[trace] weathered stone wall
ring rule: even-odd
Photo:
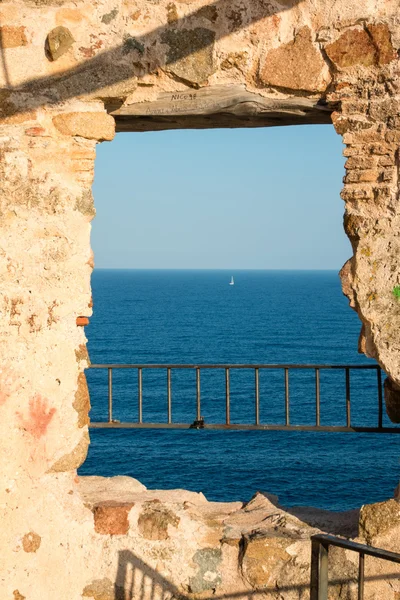
[[[325,121],[330,114],[346,145],[347,167],[343,197],[346,203],[345,226],[355,253],[342,272],[343,288],[364,324],[359,348],[377,359],[391,378],[387,386],[393,419],[398,417],[400,293],[399,254],[398,163],[400,104],[398,57],[400,38],[397,1],[255,0],[251,1],[161,0],[16,0],[0,3],[0,226],[0,391],[2,479],[0,504],[2,508],[0,587],[1,599],[112,598],[90,586],[107,575],[112,587],[117,579],[117,552],[136,548],[138,535],[150,536],[155,545],[148,545],[153,569],[157,571],[156,553],[171,553],[162,539],[154,539],[154,519],[175,530],[176,515],[137,516],[137,528],[116,548],[108,535],[123,536],[131,507],[123,507],[117,524],[104,506],[93,512],[85,506],[74,477],[87,452],[89,399],[83,371],[88,365],[83,328],[91,311],[90,275],[93,265],[89,236],[94,210],[91,192],[96,142],[112,139],[115,127],[125,131],[177,126],[208,126],[238,124],[246,126]],[[190,525],[185,531],[189,552],[180,558],[188,574],[206,568],[203,553],[215,566],[220,558],[198,548],[198,530]],[[229,543],[216,587],[217,593],[231,593],[230,574],[237,564]],[[261,563],[251,559],[255,571],[266,568],[264,555]],[[199,537],[204,550],[216,546]],[[275,590],[273,598],[293,597]],[[107,526],[118,528],[104,535]]]

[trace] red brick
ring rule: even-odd
[[[128,533],[129,527],[129,522],[128,518],[129,512],[134,505],[134,503],[121,503],[109,501],[96,505],[93,509],[95,529],[97,533],[108,535],[124,535]]]

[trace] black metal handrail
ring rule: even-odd
[[[400,428],[383,426],[383,412],[382,373],[379,365],[357,365],[299,364],[124,364],[93,364],[90,369],[108,369],[108,420],[104,422],[91,422],[91,428],[155,428],[240,429],[315,431],[358,432],[373,432],[400,433]],[[377,377],[377,427],[356,427],[351,424],[351,370],[375,370]],[[290,385],[289,374],[291,370],[314,370],[315,376],[315,425],[293,425],[290,420]],[[320,370],[344,370],[345,376],[345,425],[321,425],[320,412]],[[260,423],[260,393],[259,376],[260,370],[273,370],[281,369],[284,373],[285,405],[285,421],[281,425]],[[138,419],[133,422],[120,422],[113,419],[113,369],[130,369],[137,370],[138,378]],[[254,422],[249,424],[231,423],[230,411],[231,407],[231,397],[230,374],[231,370],[244,370],[254,370]],[[207,423],[202,415],[201,404],[201,371],[221,369],[225,372],[225,423],[215,424]],[[172,417],[172,370],[194,370],[196,374],[196,407],[194,420],[190,423],[174,423]],[[167,423],[148,423],[143,421],[143,370],[166,370],[166,407]]]
[[[318,534],[311,537],[311,570],[310,593],[310,600],[328,600],[328,587],[329,583],[328,574],[328,569],[329,547],[334,546],[355,552],[359,554],[358,578],[358,600],[364,600],[365,556],[371,556],[380,559],[400,564],[400,554],[370,546],[354,542],[326,534]]]

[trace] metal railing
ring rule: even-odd
[[[325,534],[319,534],[311,537],[312,548],[311,549],[311,570],[310,593],[310,600],[328,600],[328,588],[329,584],[328,569],[329,547],[334,546],[355,552],[359,554],[358,576],[358,600],[364,600],[365,566],[365,556],[371,556],[380,559],[400,564],[400,554],[350,541],[340,538]]]
[[[90,423],[92,428],[171,428],[273,430],[325,431],[347,432],[398,433],[400,428],[383,426],[382,374],[379,365],[326,365],[322,364],[306,365],[274,364],[161,364],[93,364],[90,369],[106,369],[108,373],[108,420]],[[351,374],[352,370],[374,370],[376,374],[377,395],[376,426],[354,427],[351,422]],[[294,370],[313,370],[315,379],[315,424],[305,425],[296,425],[291,423],[290,414],[290,373]],[[321,407],[320,374],[321,370],[344,370],[344,402],[345,410],[344,419],[345,425],[321,425]],[[285,417],[283,424],[269,424],[260,422],[260,370],[283,370],[283,382],[285,394],[284,405]],[[137,371],[137,420],[126,422],[114,421],[113,414],[113,370],[132,369]],[[254,370],[254,419],[252,423],[231,423],[231,388],[230,375],[232,370],[245,370]],[[223,370],[225,375],[225,423],[210,423],[202,416],[201,399],[201,373],[206,370]],[[166,374],[166,390],[165,395],[166,423],[148,423],[143,420],[143,370],[164,370]],[[196,375],[196,386],[195,403],[192,422],[186,423],[174,422],[172,416],[172,373],[177,370],[193,370]]]

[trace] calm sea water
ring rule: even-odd
[[[92,363],[291,363],[374,364],[356,352],[360,325],[358,318],[342,295],[338,276],[335,272],[221,271],[152,271],[96,270],[93,275],[94,314],[87,332]],[[209,500],[247,500],[258,490],[275,493],[284,505],[311,505],[334,510],[344,510],[391,497],[400,475],[400,435],[352,434],[308,432],[160,430],[92,430],[89,455],[79,474],[132,475],[150,488],[182,488],[203,492]],[[376,373],[372,371],[352,371],[352,424],[357,425],[375,425],[377,409]],[[345,387],[343,371],[321,371],[321,424],[345,424]],[[260,373],[260,422],[279,423],[284,421],[284,372],[272,370]],[[315,420],[315,385],[313,371],[290,374],[292,424],[312,424]],[[231,373],[231,421],[251,423],[254,419],[254,374],[251,370]],[[173,421],[190,423],[195,419],[196,401],[195,372],[172,372]],[[143,420],[149,422],[166,421],[166,373],[145,371],[143,375]],[[137,371],[114,371],[114,419],[137,420]],[[207,422],[223,422],[225,403],[224,372],[202,371],[202,414]],[[107,419],[107,371],[91,370],[87,374],[91,396],[93,421]],[[235,286],[228,286],[231,275],[235,276]]]

